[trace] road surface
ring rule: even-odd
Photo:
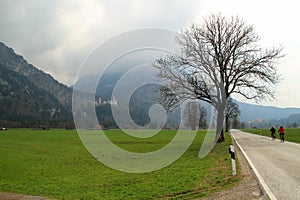
[[[248,133],[237,130],[231,130],[230,132],[242,149],[246,155],[246,157],[250,160],[250,164],[256,174],[260,180],[264,188],[272,200],[300,200],[300,145],[295,143],[287,142],[282,143],[278,140],[274,141],[270,138],[258,135]]]

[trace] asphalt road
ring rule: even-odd
[[[231,130],[230,132],[242,149],[246,155],[246,157],[250,160],[250,164],[256,174],[260,180],[262,185],[266,191],[269,195],[271,199],[286,200],[300,200],[300,145],[295,143],[287,142],[282,143],[278,140],[274,141],[270,138],[258,135],[251,134],[237,130]]]

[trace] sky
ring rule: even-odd
[[[78,70],[85,59],[93,49],[113,36],[128,31],[140,28],[151,27],[167,29],[178,31],[188,27],[193,23],[200,23],[202,19],[212,13],[221,13],[226,16],[238,16],[244,19],[246,23],[254,26],[256,32],[261,38],[261,43],[263,47],[283,46],[283,52],[285,56],[278,64],[278,73],[282,76],[280,84],[276,87],[275,100],[267,100],[259,103],[263,105],[286,107],[300,107],[300,82],[299,78],[300,66],[300,28],[298,19],[300,19],[300,3],[295,0],[211,0],[45,0],[41,1],[31,0],[0,0],[0,41],[13,48],[17,53],[21,55],[30,63],[49,74],[59,81],[67,85],[73,85]],[[239,100],[246,101],[241,97]]]

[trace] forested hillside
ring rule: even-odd
[[[21,56],[16,54],[12,48],[7,47],[4,43],[0,43],[0,100],[1,104],[0,111],[0,126],[32,127],[41,125],[40,124],[52,126],[63,126],[63,122],[68,123],[72,121],[71,106],[71,100],[72,90],[66,86],[60,83],[48,74],[47,74],[30,64]]]

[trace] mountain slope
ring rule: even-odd
[[[300,121],[295,114],[300,114],[300,108],[280,108],[272,106],[265,106],[250,104],[241,102],[234,100],[238,105],[241,112],[240,121],[243,122],[257,121],[255,120],[262,121],[267,127],[269,123],[286,125],[290,123],[300,123]],[[154,99],[158,96],[157,89],[150,85],[146,85],[138,90],[133,94],[131,98],[130,105],[131,116],[137,123],[142,124],[147,123],[149,119],[148,115],[148,111],[151,105],[157,103]],[[107,100],[111,99],[111,93],[114,88],[115,84],[122,75],[123,74],[105,74],[100,81],[97,90],[97,95],[102,98]],[[174,121],[180,121],[180,115],[175,119],[171,119]],[[208,111],[208,119],[210,118],[210,114]],[[206,104],[204,104],[205,107],[210,107]]]
[[[62,105],[67,106],[68,109],[71,109],[71,103],[70,105],[71,100],[72,90],[66,86],[60,83],[48,74],[47,74],[30,64],[21,56],[16,54],[12,48],[7,47],[4,43],[0,42],[0,63],[4,67],[8,69],[16,72],[19,74],[24,76],[36,86],[48,92],[52,95],[55,96]]]
[[[272,106],[267,106],[255,105],[236,101],[241,111],[241,114],[240,119],[243,121],[248,121],[258,119],[268,120],[269,119],[275,119],[280,120],[278,119],[288,118],[290,115],[295,114],[299,114],[300,112],[300,108],[280,108]]]
[[[49,75],[36,68],[32,65],[27,63],[22,56],[17,55],[13,50],[2,43],[0,43],[0,101],[1,105],[0,110],[0,125],[11,124],[13,122],[14,126],[35,126],[39,124],[54,122],[58,123],[58,121],[69,121],[72,119],[71,108],[71,89],[64,85],[58,82]]]
[[[16,122],[18,126],[28,126],[35,125],[39,123],[49,122],[72,121],[71,105],[72,89],[58,82],[52,77],[30,64],[21,56],[16,54],[13,49],[0,42],[0,126],[8,122]],[[240,120],[247,122],[257,119],[261,119],[265,120],[274,119],[281,123],[285,122],[300,123],[298,115],[300,112],[300,108],[279,108],[275,107],[254,105],[240,102],[237,102],[241,111]],[[132,117],[138,124],[143,125],[149,122],[148,112],[150,107],[157,102],[154,97],[157,97],[157,91],[153,85],[147,85],[138,90],[133,94],[129,105]],[[101,79],[97,89],[97,96],[105,100],[110,100],[112,91],[117,81],[122,75],[120,72],[115,74],[107,74]],[[103,114],[102,118],[108,118],[104,114],[110,113],[108,109],[107,113],[100,109],[99,113]],[[178,114],[170,120],[173,121],[178,121]],[[109,119],[109,123],[114,124],[113,119]],[[107,110],[106,105],[102,106]]]

